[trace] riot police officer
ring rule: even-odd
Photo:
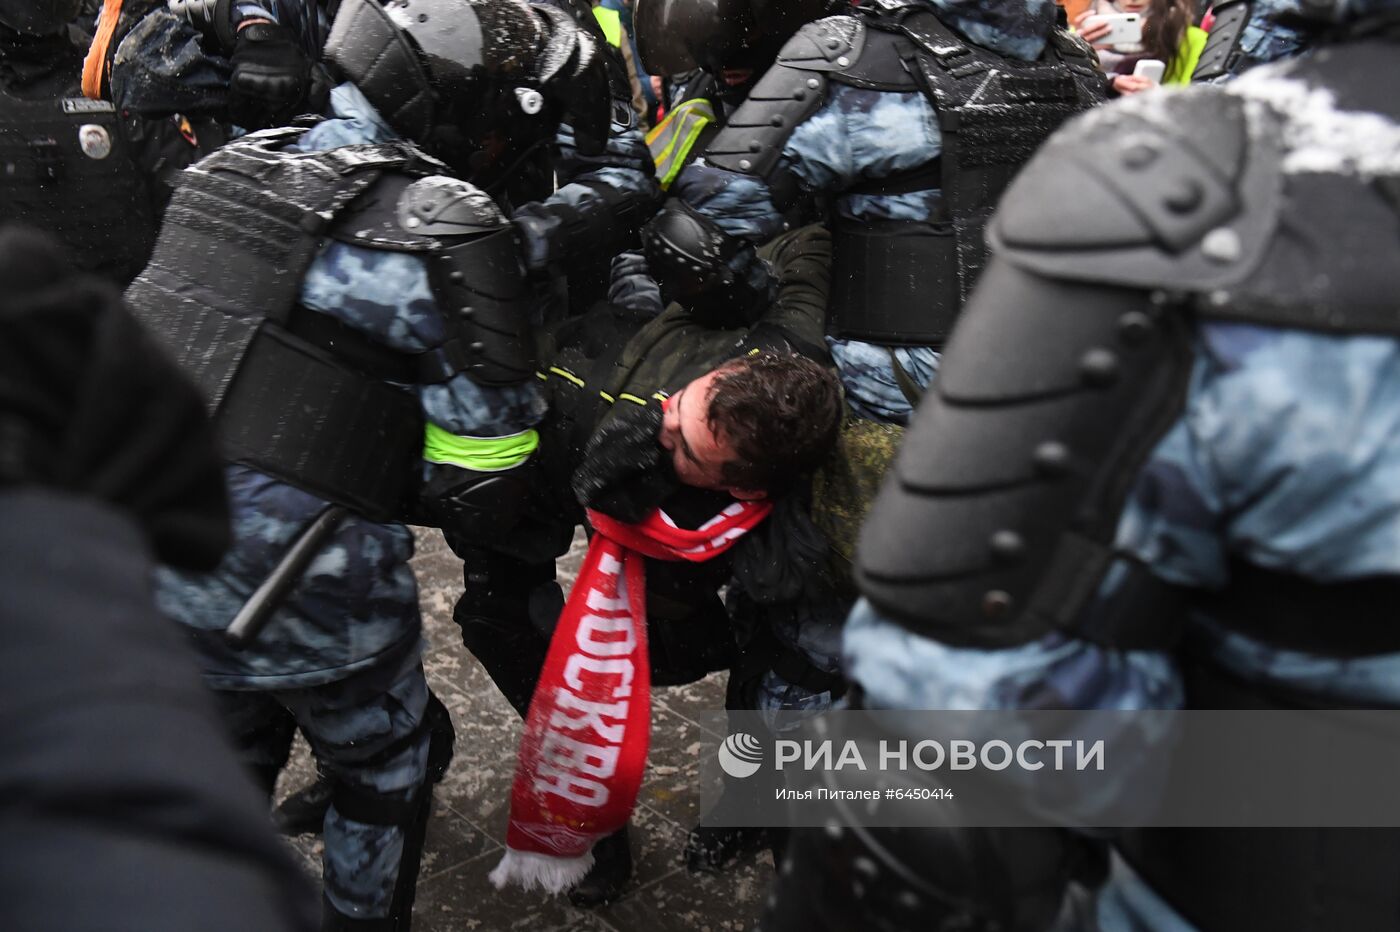
[[[191,631],[231,726],[268,789],[286,755],[291,712],[334,784],[325,823],[325,928],[408,929],[433,777],[446,766],[451,731],[436,723],[419,656],[420,624],[405,517],[486,536],[524,485],[517,469],[531,457],[543,408],[534,374],[530,299],[519,242],[532,248],[488,194],[464,178],[491,171],[491,135],[501,125],[548,140],[566,118],[580,157],[595,157],[605,147],[609,118],[596,46],[565,13],[515,0],[408,0],[382,7],[376,0],[345,0],[338,12],[324,55],[338,77],[325,117],[242,137],[184,173],[150,265],[127,293],[134,310],[203,387],[223,437],[235,521],[235,547],[212,575],[164,571],[157,578],[160,607]],[[231,644],[227,628],[254,591],[305,552],[312,557],[255,637]]]
[[[488,193],[511,219],[524,249],[523,259],[530,278],[532,317],[536,322],[563,318],[591,305],[605,290],[610,257],[634,244],[639,226],[651,213],[658,194],[645,144],[627,102],[626,75],[585,0],[550,1],[551,18],[568,15],[602,55],[607,82],[591,81],[571,87],[573,111],[588,114],[586,123],[576,130],[573,123],[561,125],[556,136],[540,134],[536,107],[545,102],[524,90],[517,93],[516,105],[496,106],[488,132],[489,145],[468,152],[473,182]],[[446,539],[464,563],[465,592],[454,612],[460,622],[491,613],[488,606],[479,605],[483,564],[501,565],[471,527],[460,534],[448,527]],[[275,812],[280,826],[288,833],[319,831],[330,792],[323,779],[293,793]],[[491,651],[494,640],[468,641],[469,649]]]
[[[1009,191],[992,226],[995,256],[956,331],[935,391],[924,403],[862,536],[858,568],[865,597],[845,631],[845,664],[870,708],[1267,709],[1395,707],[1400,647],[1380,620],[1400,578],[1400,503],[1393,480],[1400,462],[1393,422],[1400,398],[1397,323],[1400,109],[1396,105],[1400,4],[1376,1],[1291,7],[1289,14],[1319,39],[1299,58],[1161,99],[1125,101],[1075,123],[1050,142]],[[1113,838],[1097,898],[1058,928],[1182,930],[1388,928],[1397,912],[1396,890],[1382,871],[1400,853],[1400,834],[1390,831],[1212,829],[1127,831]],[[1065,904],[1068,885],[1100,882],[1082,837],[1058,830],[854,830],[792,851],[795,862],[765,928],[845,928],[850,917],[884,928],[1046,929]]]

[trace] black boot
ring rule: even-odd
[[[633,865],[630,849],[628,827],[624,828],[600,840],[593,846],[594,864],[587,874],[568,894],[569,901],[576,907],[590,908],[606,904],[620,897],[632,875]]]
[[[318,770],[317,778],[315,782],[292,793],[273,812],[273,822],[278,831],[285,835],[320,834],[323,828],[324,819],[332,799],[332,782]]]

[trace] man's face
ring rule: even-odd
[[[727,438],[711,429],[708,417],[710,387],[718,374],[716,370],[694,380],[669,398],[657,441],[671,455],[673,468],[679,480],[686,485],[704,489],[727,491],[739,500],[753,500],[766,497],[762,491],[737,488],[724,481],[723,465],[737,457]]]

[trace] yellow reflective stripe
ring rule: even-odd
[[[615,402],[615,397],[604,391],[599,390],[599,395],[610,404]]]
[[[547,381],[548,377],[546,373],[542,372],[536,371],[535,375],[539,379],[543,381]]]
[[[619,12],[599,6],[593,6],[593,13],[599,23],[609,44],[616,48],[620,48],[622,39],[622,27]]]
[[[629,393],[621,393],[618,397],[624,400],[630,401],[639,405],[645,406],[647,404],[646,400]]]
[[[567,370],[558,367],[550,366],[549,372],[567,380],[581,388],[585,387],[585,381]]]
[[[668,189],[683,168],[687,156],[706,126],[715,120],[714,111],[708,100],[697,98],[678,105],[646,138],[656,167],[657,179],[663,190]]]
[[[652,395],[652,397],[663,403],[668,399],[669,395],[665,393],[661,392],[657,392]]]
[[[428,462],[455,466],[480,472],[493,472],[507,470],[524,462],[537,449],[539,441],[538,433],[533,429],[502,437],[476,437],[456,435],[429,421],[425,427],[423,459]]]

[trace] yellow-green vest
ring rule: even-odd
[[[646,141],[655,164],[657,179],[663,190],[667,190],[687,162],[687,157],[705,128],[715,122],[715,113],[709,101],[703,98],[696,98],[679,104],[647,134]]]
[[[593,13],[601,27],[609,44],[616,48],[621,48],[623,31],[619,11],[597,6],[593,6]]]

